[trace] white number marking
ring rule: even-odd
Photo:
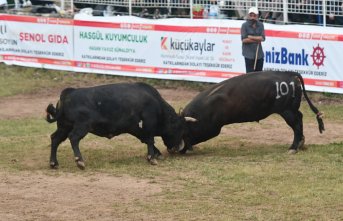
[[[277,82],[275,82],[276,88],[276,99],[278,99],[282,97],[283,96],[287,95],[289,92],[289,87],[287,83],[283,81],[281,83]],[[294,82],[290,82],[289,85],[291,86],[292,90],[292,97],[295,97],[295,86]]]

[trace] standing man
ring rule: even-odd
[[[258,15],[259,13],[257,7],[252,7],[249,9],[247,21],[242,24],[241,28],[242,50],[242,54],[245,59],[246,73],[257,71],[262,71],[263,67],[264,59],[264,54],[262,48],[261,42],[265,41],[265,36],[264,27],[263,23],[258,20]]]

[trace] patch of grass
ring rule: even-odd
[[[46,158],[49,151],[50,151],[48,145],[49,135],[44,132],[50,126],[44,125],[44,120],[38,119],[24,119],[20,120],[0,120],[0,164],[2,167],[20,169],[18,170],[32,168],[36,170],[39,169],[43,169],[42,164],[41,158]]]
[[[343,101],[341,104],[337,103],[329,105],[323,104],[318,104],[314,105],[318,108],[318,110],[324,114],[324,118],[323,119],[325,124],[326,119],[331,120],[338,122],[343,122]],[[316,122],[316,116],[314,113],[307,104],[308,103],[303,102],[301,106],[300,110],[303,114],[303,118],[305,122],[311,121]]]
[[[1,71],[0,74],[0,96],[10,96],[18,94],[27,93],[33,92],[39,88],[47,88],[57,84],[58,80],[60,82],[63,75],[62,72],[56,71],[50,71],[42,69],[8,66],[4,64],[0,64]]]
[[[81,87],[94,85],[115,83],[122,82],[144,82],[152,85],[156,87],[171,88],[178,88],[182,87],[190,89],[199,90],[199,91],[204,89],[211,84],[209,83],[193,82],[189,82],[173,80],[161,80],[145,78],[139,78],[118,76],[98,74],[80,73],[61,71],[51,70],[36,68],[32,68],[17,66],[9,66],[1,63],[0,66],[1,70],[0,75],[0,97],[7,96],[12,96],[17,94],[32,93],[39,90],[44,90],[56,87]]]
[[[336,158],[335,154],[342,154],[342,150],[333,145],[331,156],[321,156],[322,147],[313,147],[310,153],[301,153],[295,156],[267,151],[272,147],[260,147],[256,148],[248,147],[252,150],[242,156],[232,155],[232,148],[225,148],[218,154],[210,153],[213,147],[205,145],[196,156],[171,158],[158,168],[168,176],[169,181],[173,183],[172,187],[166,189],[155,197],[163,202],[159,207],[159,213],[174,215],[179,220],[302,220],[322,219],[337,220],[343,215],[339,213],[341,204],[338,199],[342,199],[343,193],[341,187],[342,178],[339,174],[343,171],[340,164],[331,164]],[[157,205],[147,202],[143,204],[140,201],[139,207],[143,207],[147,213],[155,211]],[[171,167],[177,169],[177,172],[167,170]],[[310,163],[308,159],[317,158],[314,162]],[[261,149],[268,154],[260,154]],[[282,149],[274,145],[273,149]],[[319,209],[325,207],[325,211]]]

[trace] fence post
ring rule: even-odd
[[[322,3],[322,9],[323,23],[323,27],[326,27],[326,9],[327,11],[326,6],[326,0],[323,0]]]
[[[74,0],[71,0],[70,3],[70,9],[73,16],[74,14]]]
[[[170,0],[167,0],[168,16],[169,15],[171,15],[171,9]]]
[[[14,0],[15,6],[14,8],[17,9],[21,8],[20,7],[20,1],[18,0]]]
[[[129,16],[132,16],[132,0],[129,0]]]
[[[190,19],[193,19],[193,0],[188,1],[190,2]]]
[[[283,0],[283,20],[284,24],[288,23],[288,2],[287,0]]]

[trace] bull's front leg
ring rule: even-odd
[[[157,165],[157,161],[155,157],[154,144],[148,144],[148,154],[147,159],[151,165]]]
[[[154,131],[155,125],[152,121],[153,120],[147,121],[142,120],[139,125],[139,126],[134,129],[130,133],[136,137],[143,143],[147,144],[147,153],[148,151],[147,158],[148,162],[152,165],[156,165],[158,164],[156,158],[159,158],[161,155],[160,151],[154,146],[154,134],[156,134],[150,131]]]
[[[157,147],[154,145],[154,157],[159,160],[164,160],[164,157],[163,156]]]
[[[153,138],[149,138],[147,142],[146,141],[147,147],[148,152],[147,159],[150,163],[152,165],[156,165],[158,164],[156,159],[155,157],[155,153],[154,148],[155,148],[154,144],[154,140]]]

